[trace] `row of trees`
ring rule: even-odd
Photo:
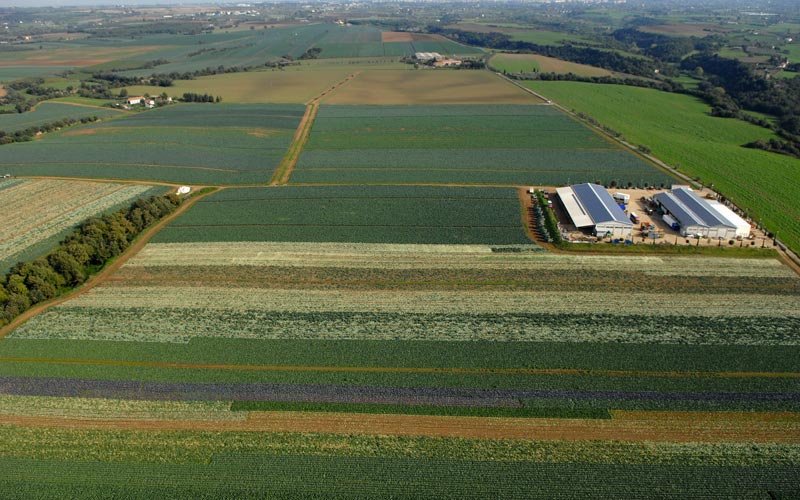
[[[5,325],[35,304],[51,299],[83,283],[90,274],[103,267],[109,260],[125,251],[138,234],[156,221],[173,212],[181,203],[182,199],[173,194],[138,200],[128,207],[106,215],[89,219],[76,228],[58,247],[47,255],[29,262],[19,262],[4,277],[0,277],[0,326]]]
[[[614,71],[637,75],[652,77],[658,67],[654,62],[644,58],[629,57],[616,52],[589,47],[583,47],[575,45],[562,45],[558,46],[542,45],[524,41],[514,40],[506,34],[494,32],[487,33],[475,32],[470,32],[438,26],[428,26],[428,32],[440,34],[465,44],[502,50],[535,53],[568,61],[600,67]]]
[[[8,144],[16,142],[26,142],[32,140],[34,136],[40,133],[46,133],[66,127],[78,124],[83,124],[95,122],[100,119],[95,116],[91,116],[78,119],[72,118],[66,118],[53,122],[32,126],[25,129],[12,132],[7,132],[0,129],[0,145]]]
[[[37,102],[66,96],[73,89],[62,90],[44,86],[44,79],[38,78],[30,78],[9,83],[5,85],[6,95],[0,98],[0,106],[13,106],[13,110],[5,111],[2,113],[23,113],[29,111]]]
[[[222,101],[221,96],[216,96],[216,98],[212,95],[208,94],[184,93],[181,100],[185,102],[213,103],[215,102],[218,103]]]

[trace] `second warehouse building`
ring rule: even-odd
[[[680,227],[680,234],[684,236],[698,235],[702,237],[711,238],[732,239],[738,237],[748,237],[750,233],[750,225],[729,209],[716,201],[712,202],[701,197],[688,187],[679,187],[675,186],[670,193],[659,193],[653,197],[663,211],[677,221]]]

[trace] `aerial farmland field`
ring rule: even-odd
[[[677,179],[563,109],[585,112],[706,184],[710,183],[792,239],[798,224],[793,159],[738,147],[770,133],[745,123],[708,117],[708,107],[684,95],[570,82],[523,82],[546,100],[486,69],[433,69],[404,57],[424,50],[486,62],[492,50],[462,45],[476,38],[437,30],[450,23],[472,32],[495,31],[540,44],[606,50],[641,60],[650,56],[605,32],[641,18],[634,6],[541,6],[547,17],[521,16],[514,5],[359,4],[310,6],[278,3],[235,6],[149,5],[79,9],[0,9],[0,82],[35,73],[60,90],[76,91],[21,115],[0,115],[0,130],[51,119],[63,111],[107,112],[102,121],[43,134],[26,143],[0,145],[0,192],[0,271],[26,260],[0,280],[0,499],[20,499],[477,499],[800,499],[800,274],[783,253],[731,240],[693,254],[658,252],[645,245],[536,244],[529,186],[546,188],[587,181],[616,186],[669,186]],[[121,111],[70,105],[118,102],[131,95],[210,93],[223,101]],[[85,265],[86,274],[38,300],[59,264],[108,243],[120,243],[114,258]],[[536,64],[538,71],[603,71],[533,54],[493,55],[507,72]],[[180,185],[191,186],[189,194],[145,202],[96,224],[83,220]],[[38,259],[78,223],[82,234],[58,248],[64,260]],[[49,92],[45,87],[23,97],[31,104]]]
[[[138,61],[161,59],[169,61],[155,68],[123,70],[119,73],[128,76],[146,76],[154,73],[190,72],[218,66],[259,66],[286,56],[296,59],[312,48],[320,49],[319,58],[330,59],[360,57],[364,58],[408,56],[420,51],[433,51],[445,54],[480,54],[481,50],[441,38],[406,41],[382,41],[381,29],[369,26],[341,26],[330,23],[315,23],[258,30],[183,36],[161,34],[145,36],[131,41],[118,41],[114,44],[122,49],[139,50],[136,54],[119,58],[113,62]],[[77,51],[83,46],[89,47],[98,42],[91,40],[80,40],[73,42]]]
[[[512,73],[529,72],[560,73],[558,74],[572,73],[579,76],[609,76],[613,73],[604,69],[586,65],[568,62],[553,58],[534,54],[497,54],[492,57],[490,61],[492,67],[500,71],[506,71]]]
[[[387,66],[391,68],[404,67],[396,63],[379,62],[374,65],[365,63],[354,66],[350,60],[323,61],[306,62],[298,66],[290,66],[281,70],[273,69],[202,77],[192,80],[181,80],[167,90],[170,95],[180,96],[187,92],[193,93],[218,95],[227,103],[303,103],[308,101],[360,69]],[[165,89],[151,86],[131,86],[127,88],[129,95],[141,95],[147,93],[154,95],[160,94]]]
[[[542,102],[537,98],[487,72],[481,71],[456,71],[445,69],[428,69],[414,70],[407,66],[395,70],[366,68],[358,73],[357,77],[341,88],[324,98],[323,102],[327,104],[380,105],[404,105],[481,104],[534,104]]]
[[[628,140],[636,144],[643,144],[652,149],[654,155],[707,184],[711,183],[750,215],[755,220],[774,228],[792,249],[800,248],[800,205],[796,202],[799,196],[800,172],[796,167],[796,159],[764,151],[742,148],[742,144],[759,139],[769,139],[773,134],[767,130],[744,122],[708,116],[709,106],[689,96],[659,92],[655,90],[611,85],[592,85],[575,82],[528,82],[527,85],[543,95],[551,97],[569,108],[584,112],[600,122],[622,132]]]
[[[38,105],[33,111],[22,114],[17,113],[13,114],[0,114],[0,130],[10,133],[30,127],[40,125],[56,122],[68,118],[79,120],[81,118],[94,116],[100,118],[105,118],[122,115],[122,111],[106,108],[99,108],[73,105],[64,103],[50,103],[46,102]]]
[[[8,179],[0,181],[0,213],[4,214],[0,224],[0,272],[4,273],[18,261],[26,261],[46,253],[68,232],[76,225],[88,218],[114,209],[141,197],[145,197],[166,190],[162,187],[77,181]]]
[[[233,490],[242,496],[277,495],[351,497],[355,487],[368,496],[389,497],[399,492],[476,499],[498,493],[511,498],[548,497],[563,488],[567,497],[585,497],[603,473],[601,490],[626,499],[669,485],[670,495],[746,498],[759,491],[791,492],[798,467],[798,428],[797,337],[800,278],[778,260],[579,256],[494,251],[490,245],[451,245],[252,242],[151,243],[107,282],[32,319],[0,342],[3,434],[0,461],[7,468],[0,489],[20,488],[23,477],[42,482],[39,467],[82,473],[83,483],[71,481],[66,471],[50,477],[64,491],[88,494],[131,471],[148,474],[150,487],[216,492],[217,480],[191,481],[207,474],[235,475]],[[380,486],[369,478],[395,474],[396,467],[416,475],[413,486],[403,480]],[[316,475],[297,486],[297,473],[310,465],[337,476],[335,482]],[[123,496],[145,496],[149,487],[115,485]],[[701,300],[706,309],[687,314],[684,305]],[[358,487],[347,470],[360,470]],[[740,306],[734,311],[727,307],[732,296]],[[46,436],[30,426],[47,426]],[[625,481],[642,473],[648,480]]]
[[[195,208],[178,219],[156,237],[161,241],[277,241],[434,243],[533,244],[526,235],[516,190],[491,188],[475,189],[431,187],[353,187],[300,187],[229,189],[201,200]]]
[[[609,184],[670,184],[673,179],[633,154],[618,147],[607,139],[549,105],[500,105],[446,106],[364,106],[322,105],[314,123],[310,137],[291,179],[291,183],[338,184],[433,183],[437,184],[548,185],[594,181]]]
[[[41,141],[4,145],[0,168],[13,175],[25,175],[147,180],[177,183],[237,184],[266,182],[286,152],[304,111],[301,105],[242,105],[218,104],[187,104],[175,105],[106,122],[74,128],[45,136]]]

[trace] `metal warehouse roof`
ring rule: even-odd
[[[708,203],[708,201],[702,198],[690,189],[682,187],[673,190],[669,193],[660,193],[655,195],[654,198],[665,207],[668,211],[674,215],[683,226],[697,225],[703,227],[734,227],[736,226],[726,219]]]
[[[751,225],[740,216],[718,201],[714,200],[708,200],[710,207],[720,214],[724,218],[733,225],[738,227],[749,226]]]
[[[606,190],[602,186],[586,183],[557,189],[557,192],[576,227],[585,227],[605,223],[615,222],[624,225],[632,225],[632,223]]]

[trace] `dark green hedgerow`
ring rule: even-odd
[[[0,281],[0,326],[5,325],[35,304],[54,298],[83,283],[89,275],[103,267],[108,261],[121,254],[144,229],[173,211],[180,205],[182,199],[174,195],[166,195],[137,200],[129,206],[113,213],[87,219],[54,250],[45,256],[29,262],[18,262]]]

